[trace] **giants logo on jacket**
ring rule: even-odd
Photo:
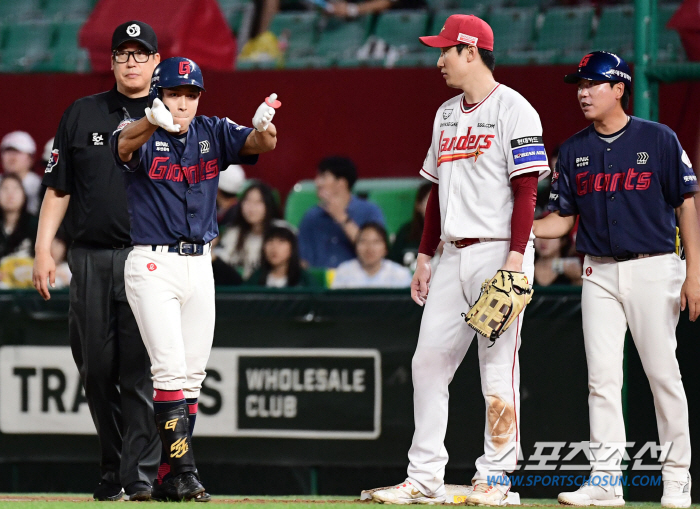
[[[636,172],[634,168],[629,168],[626,172],[622,172],[611,174],[583,172],[576,175],[576,188],[578,196],[583,196],[592,192],[645,190],[649,188],[652,172]]]
[[[442,163],[451,162],[462,159],[468,159],[473,157],[475,163],[478,157],[491,147],[491,140],[496,136],[492,134],[471,134],[472,127],[469,127],[466,135],[458,137],[443,137],[445,130],[441,131],[440,138],[440,147],[439,151],[441,155],[438,156],[437,164],[438,168]],[[441,154],[444,152],[449,152],[451,153]]]

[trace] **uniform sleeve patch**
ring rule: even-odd
[[[51,173],[53,169],[57,164],[59,159],[59,149],[53,149],[52,151],[45,170],[45,173]]]
[[[692,164],[685,150],[683,150],[682,154],[682,158],[681,158],[683,163],[690,168],[692,168]]]
[[[114,132],[116,133],[124,129],[126,126],[134,121],[133,119],[123,119],[118,125]]]
[[[543,136],[526,136],[528,137],[523,137],[511,140],[511,148],[516,148],[521,147],[526,145],[539,144],[543,144]]]
[[[544,145],[529,145],[512,149],[513,159],[515,165],[539,161],[547,163],[547,157]]]

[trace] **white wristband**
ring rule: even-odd
[[[352,18],[356,18],[359,14],[359,8],[357,4],[351,3],[347,3],[347,6],[346,6],[348,17]]]

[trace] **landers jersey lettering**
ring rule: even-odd
[[[466,110],[463,95],[452,98],[442,105],[435,116],[432,143],[420,173],[428,180],[439,184],[442,237],[446,242],[466,238],[488,238],[509,239],[513,200],[510,179],[521,174],[537,172],[540,180],[550,173],[542,138],[542,128],[538,114],[522,96],[505,85],[498,84],[483,101]]]
[[[674,209],[681,205],[686,194],[697,192],[699,188],[689,160],[672,130],[661,124],[632,117],[623,134],[611,143],[601,140],[592,125],[574,135],[562,145],[552,181],[549,210],[559,210],[562,215],[580,214],[576,245],[579,252],[595,256],[625,256],[631,253],[669,253],[674,251],[676,222]]]
[[[183,240],[200,243],[210,242],[219,234],[216,219],[216,198],[220,168],[225,168],[230,164],[255,164],[257,156],[239,157],[239,153],[252,129],[238,125],[224,118],[197,116],[191,123],[184,143],[160,127],[134,155],[127,164],[120,161],[117,144],[119,132],[130,122],[121,122],[110,141],[115,159],[125,171],[125,180],[129,213],[131,220],[131,234],[133,245],[171,245]]]

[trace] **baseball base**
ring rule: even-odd
[[[446,504],[464,504],[468,495],[472,493],[473,487],[470,485],[457,485],[445,484],[446,494]],[[520,494],[510,491],[507,496],[505,503],[505,505],[520,505]],[[373,489],[362,491],[360,501],[371,500],[373,492],[387,488],[387,486]]]

